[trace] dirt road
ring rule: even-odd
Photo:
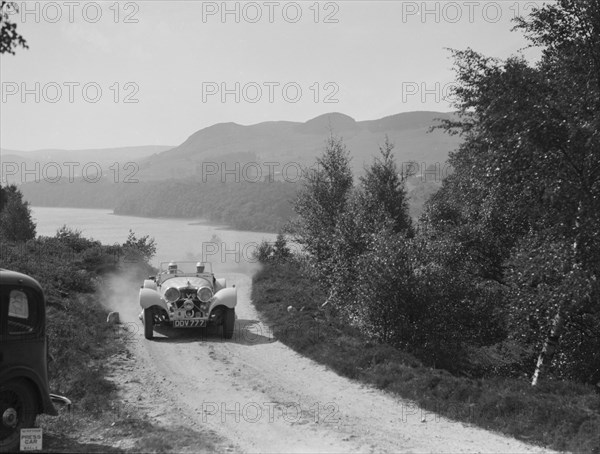
[[[238,299],[236,331],[231,341],[223,341],[217,331],[168,330],[166,338],[158,334],[153,341],[146,341],[139,329],[131,346],[137,379],[127,383],[127,393],[144,396],[142,402],[156,421],[181,424],[215,432],[228,441],[226,445],[232,451],[257,452],[467,452],[519,453],[544,452],[541,448],[529,446],[513,439],[445,419],[420,409],[410,402],[395,398],[385,393],[341,377],[322,366],[297,354],[276,340],[268,328],[260,323],[249,297],[251,282],[250,277],[240,274],[228,274],[228,285],[235,284],[238,289]],[[139,323],[135,317],[136,309],[122,314],[125,321]]]

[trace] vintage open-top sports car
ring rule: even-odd
[[[227,287],[225,278],[216,279],[209,262],[161,262],[160,267],[160,273],[145,280],[140,291],[139,298],[142,309],[140,316],[144,325],[145,339],[153,339],[154,326],[168,326],[176,328],[190,328],[205,327],[209,325],[222,326],[223,337],[230,340],[233,336],[235,321],[235,307],[237,303],[237,288],[233,287]]]

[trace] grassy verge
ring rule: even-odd
[[[548,381],[533,389],[527,381],[508,378],[476,379],[455,376],[445,371],[426,367],[417,359],[388,345],[371,342],[358,332],[345,324],[329,309],[320,307],[325,300],[325,295],[317,289],[314,282],[302,274],[300,267],[292,262],[266,265],[253,279],[252,299],[258,310],[268,323],[277,326],[278,339],[300,353],[328,366],[341,375],[364,382],[414,401],[425,410],[437,413],[455,420],[473,424],[486,429],[495,430],[525,441],[555,449],[582,452],[600,453],[600,397],[591,387],[571,382]],[[286,310],[291,305],[295,310]]]

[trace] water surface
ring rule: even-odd
[[[212,262],[215,271],[229,269],[250,267],[255,263],[251,253],[262,240],[275,241],[276,234],[233,230],[221,226],[207,223],[200,219],[151,218],[113,215],[111,210],[100,209],[65,208],[50,207],[31,207],[32,217],[37,226],[37,235],[54,236],[59,228],[64,225],[71,228],[80,230],[85,237],[98,240],[104,244],[121,244],[126,242],[130,228],[138,238],[147,235],[156,239],[157,252],[152,264],[162,261],[179,260],[207,260]]]

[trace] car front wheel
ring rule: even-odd
[[[153,314],[152,310],[150,308],[146,308],[143,310],[143,314],[144,334],[146,339],[151,340],[153,339],[153,324],[154,326]]]
[[[0,452],[11,452],[18,451],[20,442],[20,430],[24,428],[30,428],[34,425],[37,414],[37,400],[33,389],[25,382],[20,380],[16,380],[0,385]]]
[[[231,339],[233,336],[235,324],[235,308],[228,308],[225,313],[223,324],[223,337],[226,339]]]

